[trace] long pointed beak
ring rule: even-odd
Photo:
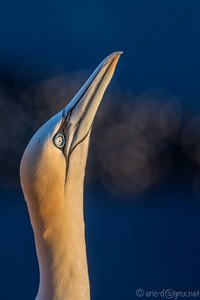
[[[68,142],[67,153],[71,152],[76,146],[79,143],[89,134],[95,116],[98,108],[100,104],[105,91],[114,73],[117,63],[122,52],[114,52],[102,61],[102,62],[96,69],[93,73],[76,95],[66,107],[64,110],[64,118],[67,119],[68,127],[68,131],[70,126],[70,132],[68,136],[70,140]]]

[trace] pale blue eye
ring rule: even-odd
[[[63,134],[57,134],[54,138],[54,143],[56,147],[61,149],[62,148],[64,147],[65,143],[65,138]]]

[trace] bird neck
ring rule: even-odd
[[[80,164],[80,160],[74,161],[72,156],[68,171],[65,188],[64,196],[52,193],[49,199],[39,199],[39,206],[31,207],[32,200],[28,205],[35,237],[36,249],[38,257],[40,273],[40,282],[38,294],[36,300],[89,300],[90,296],[87,261],[86,253],[85,234],[83,210],[83,188],[85,168],[85,163]]]

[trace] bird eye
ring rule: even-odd
[[[65,139],[64,135],[60,134],[57,134],[54,138],[54,140],[53,140],[56,147],[60,149],[64,147],[65,143]]]

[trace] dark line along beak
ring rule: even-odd
[[[98,108],[100,104],[105,91],[114,73],[117,63],[122,52],[115,52],[103,60],[101,64],[99,65],[86,82],[76,95],[66,107],[64,111],[64,117],[69,121],[65,122],[68,123],[68,139],[67,145],[66,154],[68,154],[86,137],[90,130],[95,116]]]

